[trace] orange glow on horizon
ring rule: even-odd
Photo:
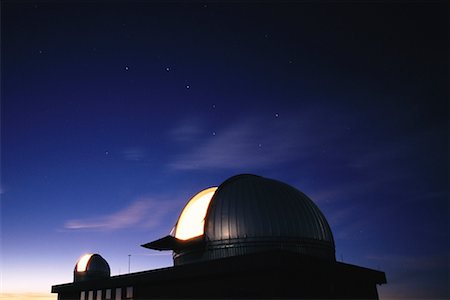
[[[187,240],[199,236],[203,235],[204,231],[204,227],[205,217],[211,200],[213,196],[217,189],[217,187],[211,187],[200,192],[195,195],[187,204],[183,210],[178,220],[175,230],[175,237],[182,240]]]
[[[9,292],[3,293],[5,292],[0,292],[0,300],[57,300],[57,294],[48,293],[40,292]]]
[[[77,272],[85,272],[87,268],[87,265],[89,261],[93,254],[85,254],[78,260],[77,267]]]

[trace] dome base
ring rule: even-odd
[[[292,239],[282,237],[275,239],[272,237],[265,239],[259,237],[255,238],[236,239],[221,241],[211,241],[203,247],[192,247],[178,252],[174,251],[173,257],[175,266],[189,263],[212,260],[228,257],[239,256],[257,253],[260,253],[277,250],[283,250],[298,254],[330,261],[335,261],[335,251],[333,245],[327,242],[311,239]]]

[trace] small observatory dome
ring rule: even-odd
[[[305,194],[291,186],[279,181],[249,174],[244,174],[230,177],[217,188],[210,188],[203,191],[192,198],[184,208],[174,229],[174,236],[166,237],[142,246],[159,250],[173,250],[174,264],[178,265],[198,261],[217,259],[227,257],[274,250],[284,250],[328,260],[335,260],[335,247],[332,233],[328,223],[319,208]],[[187,230],[186,223],[196,230]],[[190,218],[189,223],[184,219]]]
[[[108,263],[103,257],[98,254],[84,254],[78,261],[75,267],[74,272],[74,282],[96,279],[106,278],[110,277],[110,268]]]

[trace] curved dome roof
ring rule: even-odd
[[[81,281],[101,278],[110,277],[110,268],[108,263],[103,257],[98,254],[85,254],[78,260],[75,266],[74,273],[74,282]]]
[[[243,174],[232,177],[220,185],[213,197],[207,212],[205,226],[205,238],[209,241],[217,241],[233,239],[271,239],[275,238],[292,239],[313,239],[323,241],[334,245],[333,237],[329,226],[324,216],[315,204],[303,193],[289,185],[276,180],[264,178],[256,175]]]
[[[178,265],[197,261],[217,259],[226,257],[281,249],[304,255],[313,256],[329,260],[335,260],[335,247],[332,232],[324,216],[316,205],[305,194],[291,186],[279,181],[249,174],[244,174],[230,177],[217,188],[210,188],[195,195],[187,204],[183,210],[174,229],[175,236],[167,236],[161,239],[142,245],[147,248],[159,250],[173,250],[174,264]]]

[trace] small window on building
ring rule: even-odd
[[[107,300],[111,299],[111,289],[106,289],[105,295],[105,299]]]
[[[93,294],[94,292],[93,291],[89,291],[88,294],[88,300],[95,300],[93,298]]]
[[[133,287],[127,287],[126,290],[126,299],[132,299],[133,297]]]
[[[97,290],[96,296],[96,300],[102,300],[102,290]]]
[[[85,291],[81,291],[80,296],[80,300],[85,300]]]
[[[122,300],[122,289],[120,288],[116,288],[115,293],[115,300]]]

